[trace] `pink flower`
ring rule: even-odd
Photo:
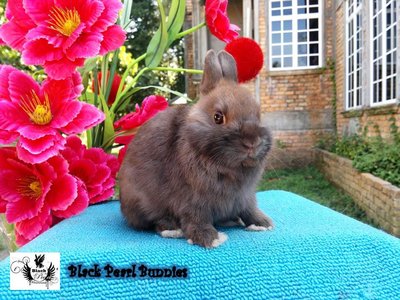
[[[47,230],[51,226],[53,214],[68,217],[78,214],[88,206],[88,199],[87,195],[79,189],[80,182],[73,176],[68,173],[68,164],[66,160],[60,156],[54,157],[43,163],[33,165],[25,163],[17,158],[15,148],[0,148],[0,193],[2,197],[0,206],[5,214],[6,218],[9,223],[15,223],[18,244],[22,244],[34,238],[41,233]]]
[[[69,170],[71,175],[78,179],[83,183],[88,195],[90,204],[92,204],[109,199],[114,193],[115,179],[119,166],[118,160],[115,156],[105,153],[103,149],[99,148],[93,148],[87,149],[82,143],[80,139],[76,136],[71,136],[67,138],[66,148],[61,153],[69,163]]]
[[[235,39],[239,36],[238,32],[240,28],[234,24],[230,24],[230,21],[227,15],[227,10],[228,0],[206,0],[205,7],[206,23],[211,33],[216,37],[222,41],[228,43]]]
[[[65,140],[61,134],[76,134],[96,125],[104,120],[104,114],[92,105],[75,100],[82,90],[81,79],[79,73],[73,73],[71,78],[57,81],[49,78],[44,81],[41,86],[26,74],[9,66],[0,66],[0,143],[9,143],[18,137],[17,149],[18,157],[22,160],[29,163],[40,163],[45,161],[49,158],[58,155],[59,151],[64,148]]]
[[[119,0],[46,0],[42,1],[32,0],[9,0],[7,4],[7,11],[6,16],[9,21],[0,28],[0,38],[10,46],[22,52],[23,61],[27,64],[42,65],[49,76],[55,79],[64,79],[72,74],[78,66],[82,66],[86,58],[104,54],[120,47],[125,42],[125,33],[120,26],[115,25],[119,10],[123,7]]]
[[[151,118],[159,112],[166,109],[168,107],[168,103],[164,97],[156,95],[152,95],[144,99],[141,107],[136,103],[135,111],[124,116],[120,119],[114,123],[114,127],[121,130],[116,134],[118,135],[124,132],[137,128],[142,125]],[[133,133],[132,135],[128,135],[118,136],[114,141],[127,146],[134,137]],[[126,146],[120,150],[118,161],[122,162],[124,156],[126,151]]]

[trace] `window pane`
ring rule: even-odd
[[[306,42],[307,40],[307,32],[299,32],[298,35],[298,41],[301,42]]]
[[[272,49],[272,55],[281,55],[281,46],[273,46]]]
[[[272,10],[272,16],[280,16],[281,14],[281,10]]]
[[[299,45],[298,48],[298,54],[307,54],[307,45],[305,44],[303,45]]]
[[[306,5],[306,0],[299,0],[297,1],[299,6],[304,5]]]
[[[279,58],[272,58],[272,67],[275,68],[280,68],[282,66],[281,61],[281,59]]]
[[[272,24],[272,31],[280,31],[281,29],[281,22],[279,21],[273,21]]]
[[[320,34],[316,31],[314,32],[310,32],[310,41],[318,41],[318,34]]]
[[[284,55],[291,55],[292,53],[292,46],[290,45],[286,45],[283,47],[283,51]]]
[[[298,10],[298,14],[306,14],[307,13],[307,9],[305,8],[299,8]]]
[[[291,43],[292,41],[292,33],[284,33],[284,43]]]
[[[275,34],[277,33],[273,34],[272,35],[272,43],[275,44],[281,43],[281,34]]]
[[[284,30],[287,31],[292,30],[292,21],[284,21],[283,24],[284,22],[283,26],[284,24]]]
[[[292,67],[293,65],[292,58],[290,57],[285,57],[284,60],[284,67]]]
[[[309,13],[318,13],[318,7],[310,7],[309,9]]]
[[[284,15],[292,15],[292,9],[284,9],[283,12]]]
[[[310,48],[309,46],[310,52],[311,54],[315,54],[319,53],[319,45],[317,44],[310,44]]]
[[[272,8],[279,8],[280,6],[280,1],[273,1],[272,4]]]
[[[283,4],[284,7],[288,7],[292,6],[292,1],[284,1]]]
[[[307,56],[302,56],[300,57],[299,55],[298,60],[298,65],[302,67],[308,66],[307,65]]]
[[[318,29],[318,19],[313,18],[315,19],[310,19],[309,22],[310,26],[308,27],[311,29]]]
[[[318,5],[318,0],[309,0],[309,5]]]
[[[310,64],[311,66],[315,66],[319,65],[319,61],[318,56],[310,56]]]
[[[307,20],[305,19],[300,19],[302,20],[298,20],[298,30],[306,30],[307,28]]]

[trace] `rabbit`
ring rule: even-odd
[[[268,129],[260,125],[260,107],[249,91],[238,84],[235,60],[228,52],[222,51],[217,54],[212,50],[208,50],[205,60],[204,72],[200,86],[200,99],[195,105],[170,107],[159,113],[143,125],[129,145],[119,173],[121,211],[127,222],[137,230],[155,230],[163,237],[185,237],[190,243],[209,248],[216,247],[223,243],[227,238],[225,234],[217,232],[215,225],[225,222],[242,222],[250,230],[272,230],[273,221],[257,208],[255,193],[256,185],[262,174],[265,167],[267,154],[271,147],[272,139]]]

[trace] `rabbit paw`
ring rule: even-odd
[[[269,231],[273,229],[273,227],[271,226],[266,227],[262,226],[258,226],[254,224],[252,224],[247,227],[246,226],[246,230],[251,231]]]
[[[199,240],[195,242],[191,239],[188,239],[188,243],[191,244],[197,244],[204,247],[209,248],[215,248],[223,244],[228,238],[228,237],[225,233],[219,232],[218,233],[217,238],[212,240],[207,240],[199,241]]]
[[[182,231],[181,229],[177,229],[175,230],[164,230],[160,232],[160,235],[165,238],[182,238],[184,236]]]

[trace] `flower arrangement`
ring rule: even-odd
[[[128,57],[123,46],[126,36],[124,29],[130,22],[132,0],[126,0],[122,3],[118,0],[8,0],[6,10],[6,22],[0,26],[0,42],[20,52],[24,65],[36,65],[39,70],[35,78],[10,65],[0,65],[0,170],[0,213],[4,213],[8,225],[12,223],[17,245],[23,245],[62,220],[78,214],[92,204],[107,200],[115,194],[116,176],[127,145],[141,125],[168,106],[167,99],[158,95],[150,95],[135,107],[135,111],[121,116],[122,112],[136,92],[151,88],[164,90],[154,86],[138,86],[138,79],[146,72],[152,71],[159,72],[165,71],[203,73],[199,70],[158,67],[164,53],[173,42],[207,25],[211,33],[228,44],[227,49],[237,60],[240,81],[247,81],[256,76],[262,66],[262,51],[253,40],[239,38],[238,27],[230,23],[227,13],[228,0],[207,0],[205,4],[206,22],[182,32],[185,15],[185,0],[170,0],[167,17],[161,0],[157,0],[159,12],[160,26],[149,43],[146,53],[136,58],[126,59],[126,71],[122,74],[117,74],[117,68],[122,56]],[[256,55],[249,59],[244,55],[248,46]],[[119,158],[110,152],[120,146]],[[176,95],[183,96],[175,91],[167,90]]]

